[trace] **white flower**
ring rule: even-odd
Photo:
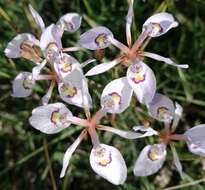
[[[61,37],[58,32],[57,28],[55,24],[51,24],[50,26],[46,27],[42,33],[41,37],[40,38],[40,45],[42,52],[43,50],[44,55],[49,61],[53,62],[54,58],[58,56],[60,51],[62,48]]]
[[[116,185],[119,185],[124,183],[126,179],[127,175],[127,168],[124,160],[120,152],[115,148],[114,147],[103,144],[101,144],[97,147],[93,147],[90,154],[90,164],[93,170],[100,176],[104,178],[110,182]]]
[[[108,36],[112,37],[113,35],[111,31],[105,27],[101,26],[96,26],[98,27],[95,27],[82,34],[80,37],[80,41],[79,42],[80,46],[81,46],[88,49],[93,50],[99,49],[103,49],[107,47],[111,44],[108,39]]]
[[[64,31],[67,31],[72,33],[77,31],[79,28],[81,24],[82,17],[79,14],[75,13],[68,13],[64,15],[59,19],[59,20],[56,25],[57,25],[60,35],[62,35]]]
[[[157,172],[162,166],[166,158],[166,153],[167,155],[166,149],[166,145],[162,143],[162,144],[147,145],[141,152],[138,158],[135,163],[134,170],[135,177],[136,176],[146,176],[151,175]]]
[[[147,103],[148,112],[149,110],[149,115],[158,120],[161,121],[170,123],[173,119],[175,114],[175,108],[174,104],[171,99],[170,99],[164,95],[160,94],[161,93],[156,93],[154,96],[154,97],[150,103],[148,105]]]
[[[101,98],[101,104],[102,108],[106,110],[109,113],[120,113],[122,112],[129,106],[133,92],[133,91],[126,78],[127,77],[123,77],[123,78],[116,79],[107,84],[102,93]]]
[[[42,18],[36,10],[29,4],[29,8],[32,15],[34,19],[37,24],[41,29],[43,31],[45,29],[45,25],[43,19]]]
[[[32,87],[33,87],[35,81],[33,80],[32,73],[28,72],[22,72],[20,73],[16,76],[16,77],[13,82],[13,91],[12,96],[17,97],[27,97],[27,96],[31,95],[32,91]]]
[[[68,110],[64,104],[60,103],[56,103],[52,104],[47,104],[49,105],[40,106],[36,108],[32,111],[32,115],[29,119],[30,124],[35,128],[39,130],[44,133],[49,134],[57,133],[66,128],[70,126],[71,122],[69,121],[68,117],[72,116],[72,113]]]
[[[128,68],[127,73],[127,77],[116,79],[112,81],[107,85],[103,91],[101,98],[101,106],[105,108],[110,113],[119,113],[123,112],[129,105],[131,100],[133,90],[137,98],[140,103],[147,104],[151,102],[155,94],[156,90],[156,81],[155,76],[151,69],[145,64],[137,60]]]
[[[142,47],[144,41],[149,37],[154,37],[162,35],[169,31],[172,28],[177,26],[178,24],[174,19],[172,15],[168,13],[164,12],[154,15],[147,19],[143,26],[143,29],[137,40],[132,44],[131,33],[131,29],[133,14],[133,0],[130,0],[129,5],[126,22],[126,35],[128,47],[115,39],[111,31],[107,28],[103,26],[94,27],[83,34],[81,36],[79,43],[82,47],[92,50],[103,49],[107,47],[111,44],[119,49],[124,53],[117,58],[110,62],[100,64],[94,67],[86,73],[86,76],[90,76],[99,74],[104,72],[112,68],[118,64],[122,62],[128,62],[132,65],[135,60],[140,60],[144,57],[148,57],[158,61],[162,61],[166,64],[174,66],[181,68],[188,68],[188,65],[179,65],[169,58],[161,56],[157,54],[148,52],[141,50],[141,45]]]
[[[55,72],[56,72],[59,78],[63,81],[68,81],[67,77],[75,70],[77,69],[82,71],[80,72],[83,72],[81,68],[81,66],[79,62],[73,57],[65,53],[61,53],[60,55],[55,58],[54,62],[53,66],[54,65]]]
[[[157,37],[162,35],[169,31],[172,28],[174,28],[178,26],[178,22],[176,22],[173,16],[169,13],[165,12],[160,12],[162,13],[158,13],[148,18],[143,25],[143,31],[147,29],[147,27],[151,26],[151,30],[148,35],[152,37]]]
[[[22,57],[26,59],[28,59],[34,62],[42,60],[41,59],[41,53],[39,47],[39,42],[32,34],[26,33],[21,33],[23,34],[19,34],[12,39],[8,44],[5,50],[4,51],[5,55],[10,58],[17,58]]]
[[[153,98],[156,91],[156,81],[155,76],[153,72],[147,65],[142,62],[138,62],[137,60],[128,68],[127,73],[127,79],[130,85],[133,89],[137,97],[139,102],[144,104],[148,104]]]
[[[205,125],[203,124],[199,125],[198,125],[186,131],[184,134],[187,139],[186,141],[190,152],[193,152],[191,153],[196,154],[201,156],[205,156]]]
[[[58,85],[58,90],[61,98],[66,102],[80,107],[84,107],[85,101],[88,107],[92,107],[92,100],[88,90],[87,81],[82,72],[82,70],[80,70],[77,68],[71,72],[66,78],[66,81],[60,81]]]

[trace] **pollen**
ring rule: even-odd
[[[96,37],[95,42],[99,47],[102,47],[106,45],[107,43],[107,36],[104,34],[100,34]]]
[[[72,69],[72,64],[68,63],[63,63],[62,66],[61,71],[66,73],[71,71]]]
[[[159,23],[152,23],[152,33],[155,35],[159,33],[162,33],[163,31],[163,29]]]
[[[24,79],[22,84],[25,89],[28,90],[32,88],[33,83],[31,79],[28,78],[30,77],[27,77]]]
[[[111,93],[110,95],[112,98],[115,104],[120,104],[121,100],[121,96],[116,92]]]
[[[46,49],[56,51],[58,51],[58,47],[56,43],[52,42],[48,44]]]
[[[148,158],[153,161],[158,160],[160,157],[159,150],[158,152],[157,148],[151,148],[149,152],[148,153]]]
[[[121,96],[116,92],[112,92],[114,93],[109,94],[103,98],[103,103],[102,103],[105,107],[106,108],[110,109],[114,109],[115,107],[120,105],[121,101]]]
[[[55,125],[58,121],[59,123],[60,117],[59,110],[55,111],[53,111],[51,115],[51,123],[52,121]]]
[[[135,75],[132,80],[134,81],[132,82],[135,82],[137,84],[144,81],[145,79],[145,73],[144,75],[140,74],[135,74]]]
[[[64,84],[61,88],[62,91],[64,95],[70,98],[74,97],[77,93],[77,91],[76,87],[69,85],[65,86]]]
[[[60,113],[59,114],[59,110],[55,110],[57,111],[53,111],[51,115],[51,122],[55,124],[59,123],[60,121],[61,125],[63,123],[65,119],[65,115]]]
[[[167,121],[172,119],[173,118],[171,114],[168,109],[169,108],[163,107],[159,107],[157,110],[157,114],[160,119],[167,120]]]
[[[97,163],[102,166],[106,166],[110,163],[111,163],[112,160],[111,153],[104,148],[100,148],[95,151],[95,155],[97,159]]]

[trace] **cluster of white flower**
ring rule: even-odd
[[[133,0],[130,0],[128,12],[126,20],[126,32],[127,46],[117,40],[109,29],[103,26],[98,26],[91,29],[81,35],[79,41],[75,47],[62,48],[61,39],[64,31],[72,33],[79,29],[81,22],[81,16],[76,13],[69,13],[61,17],[57,23],[46,27],[40,15],[30,5],[29,7],[32,15],[41,30],[41,36],[38,40],[34,35],[27,33],[19,34],[11,40],[5,50],[6,56],[10,58],[17,58],[21,57],[32,61],[35,65],[31,72],[22,72],[18,74],[13,83],[13,97],[28,97],[32,92],[32,88],[38,80],[47,80],[51,81],[50,86],[47,92],[42,98],[41,105],[33,110],[29,121],[32,126],[44,133],[51,134],[57,133],[68,127],[72,124],[80,125],[84,127],[82,132],[73,144],[66,150],[63,161],[63,166],[60,177],[64,177],[72,155],[81,141],[88,135],[91,137],[93,147],[90,154],[90,164],[93,170],[99,175],[115,185],[123,184],[127,176],[127,168],[124,160],[119,150],[111,146],[103,144],[99,141],[96,129],[107,131],[128,139],[136,139],[154,135],[159,137],[159,144],[147,145],[140,154],[134,166],[134,174],[137,176],[145,176],[150,175],[158,171],[162,166],[167,153],[166,149],[169,144],[173,153],[174,165],[182,176],[182,168],[172,140],[182,140],[186,142],[189,149],[192,153],[205,156],[205,125],[196,126],[190,129],[183,134],[174,134],[183,110],[181,106],[177,103],[174,104],[168,97],[156,92],[156,81],[155,76],[150,67],[143,62],[143,57],[148,57],[165,63],[174,66],[182,68],[188,68],[188,65],[178,65],[168,58],[152,53],[143,51],[143,44],[147,43],[151,38],[159,37],[178,25],[174,18],[171,14],[164,12],[158,13],[147,19],[143,25],[142,31],[137,40],[133,44],[131,36],[131,28],[133,16]],[[140,103],[146,105],[148,112],[151,117],[164,123],[164,130],[161,132],[155,130],[150,127],[140,126],[133,127],[133,131],[125,131],[100,124],[100,120],[108,113],[115,114],[120,114],[129,107],[133,92]],[[86,77],[102,73],[114,67],[121,62],[128,67],[127,72],[127,76],[111,81],[104,89],[101,96],[101,107],[92,118],[89,110],[92,108],[92,100],[88,88],[88,83]],[[120,55],[111,62],[100,64],[94,67],[85,74],[83,72],[83,67],[94,61],[94,59],[79,63],[76,59],[64,52],[79,51],[84,48],[94,50],[104,49],[111,45],[117,47],[120,51]],[[53,89],[57,83],[60,98],[65,102],[83,108],[87,119],[85,119],[73,116],[72,112],[62,103],[49,103]]]

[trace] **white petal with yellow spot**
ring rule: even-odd
[[[119,150],[114,147],[103,144],[101,144],[97,147],[93,147],[90,154],[90,163],[93,170],[100,176],[104,178],[110,182],[116,185],[119,185],[124,183],[126,179],[127,175],[127,168],[124,160]]]
[[[145,146],[143,150],[141,152],[134,166],[134,172],[135,176],[146,176],[151,175],[157,172],[162,166],[165,160],[167,152],[166,151],[166,145],[162,143],[163,144],[159,144],[149,145]]]
[[[101,104],[102,108],[107,109],[105,110],[109,113],[120,113],[122,112],[129,106],[133,92],[132,88],[131,87],[128,82],[126,77],[121,78],[117,79],[116,79],[107,84],[102,93],[101,98]]]
[[[17,97],[26,97],[30,95],[31,95],[32,91],[32,87],[33,87],[35,81],[33,80],[32,73],[28,72],[21,72],[23,73],[19,73],[14,80],[13,83],[12,88],[13,86],[13,91],[12,96]]]
[[[66,128],[70,126],[71,123],[69,122],[68,117],[71,116],[72,116],[72,114],[69,109],[67,109],[65,105],[61,103],[53,103],[55,104],[50,104],[38,107],[34,109],[33,108],[32,115],[29,119],[30,124],[35,128],[39,130],[44,133],[50,134],[57,133]]]

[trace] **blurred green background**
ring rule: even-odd
[[[92,147],[89,138],[81,143],[72,158],[67,174],[63,180],[59,178],[64,152],[79,134],[81,127],[74,125],[58,134],[52,135],[45,135],[34,129],[29,125],[28,120],[32,110],[39,105],[39,101],[50,83],[38,83],[35,87],[34,93],[30,97],[23,99],[11,97],[11,87],[13,78],[21,71],[31,71],[33,63],[23,59],[10,60],[6,58],[3,52],[7,44],[17,33],[26,32],[34,33],[38,38],[40,32],[34,22],[28,10],[28,4],[31,3],[36,10],[38,10],[47,25],[57,21],[59,17],[68,12],[77,12],[83,16],[82,27],[74,34],[65,33],[63,40],[64,47],[72,46],[78,41],[80,34],[95,25],[102,25],[111,29],[117,39],[125,43],[125,22],[128,6],[127,0],[0,0],[0,110],[0,189],[5,190],[9,189],[16,190],[28,189],[33,190],[40,189],[53,189],[52,181],[49,172],[50,165],[52,166],[54,177],[57,185],[57,189],[92,190],[116,189],[121,190],[139,190],[170,189],[205,190],[205,158],[192,155],[183,142],[177,142],[176,146],[184,169],[184,179],[180,178],[179,174],[174,170],[171,153],[169,150],[166,162],[160,172],[150,177],[135,177],[132,172],[133,166],[139,152],[146,144],[157,142],[157,138],[149,138],[131,141],[126,140],[109,133],[99,132],[101,142],[117,147],[123,155],[128,167],[128,178],[124,185],[116,187],[96,175],[91,169],[89,162],[89,154]],[[177,28],[173,29],[165,35],[151,40],[146,50],[175,59],[180,64],[189,64],[190,68],[186,70],[180,70],[149,59],[144,60],[154,71],[157,79],[158,91],[167,95],[184,106],[184,114],[177,131],[182,133],[187,129],[197,124],[205,122],[205,46],[205,0],[166,0],[162,1],[150,0],[143,1],[135,0],[134,7],[134,22],[132,30],[133,38],[137,37],[145,20],[154,13],[165,10],[173,14],[180,24]],[[124,129],[130,129],[136,124],[149,123],[156,129],[162,129],[162,123],[157,122],[148,117],[145,107],[141,106],[133,96],[131,107],[118,116],[107,116],[101,123]],[[113,79],[125,75],[127,69],[121,65],[104,74],[89,78],[89,87],[95,105],[93,111],[99,110],[99,97],[105,85]],[[71,54],[80,61],[84,61],[95,56],[93,51],[84,51]],[[115,47],[105,49],[105,60],[114,58],[119,52]],[[75,116],[84,117],[82,109],[69,105]],[[52,98],[51,102],[61,101],[55,88],[55,94]],[[49,154],[49,163],[47,157],[47,150]],[[92,65],[85,68],[86,72]]]

